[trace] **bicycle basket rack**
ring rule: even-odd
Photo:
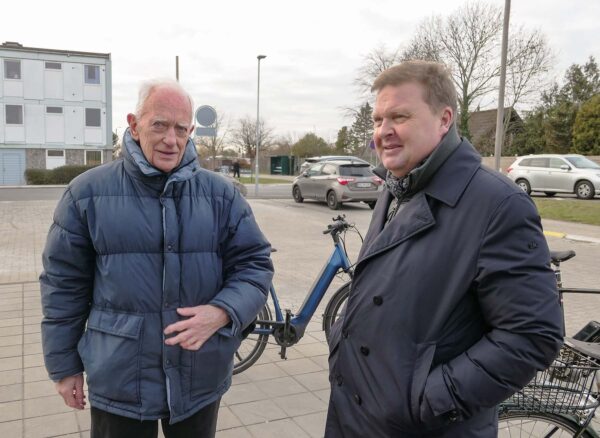
[[[548,369],[537,373],[533,380],[503,403],[503,409],[533,412],[543,412],[575,415],[579,417],[586,416],[600,404],[598,387],[596,385],[596,379],[600,366],[599,361],[584,355],[565,344],[561,350],[559,355]]]

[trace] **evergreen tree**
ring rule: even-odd
[[[335,148],[336,154],[343,155],[347,153],[350,146],[350,142],[349,131],[347,126],[343,126],[338,132],[337,137],[335,144]]]
[[[590,99],[582,104],[576,116],[573,128],[573,152],[589,155],[600,155],[600,94],[597,94]]]
[[[350,152],[354,155],[359,156],[363,156],[367,155],[370,141],[373,137],[373,131],[372,108],[370,104],[367,101],[356,113],[354,122],[349,133]]]

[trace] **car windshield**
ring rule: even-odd
[[[600,169],[600,165],[599,165],[593,161],[587,158],[579,156],[573,156],[569,157],[564,157],[574,166],[578,168],[593,169]]]
[[[371,170],[368,165],[342,165],[339,169],[341,176],[346,176],[365,177],[372,176]]]

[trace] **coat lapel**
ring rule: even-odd
[[[413,197],[392,220],[384,229],[385,220],[387,213],[389,204],[392,195],[386,191],[384,197],[380,201],[386,202],[379,202],[373,216],[370,227],[360,253],[357,264],[360,264],[371,257],[416,235],[431,227],[435,224],[435,219],[429,206],[424,192],[420,192]]]

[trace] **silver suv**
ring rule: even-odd
[[[580,199],[591,199],[596,195],[600,195],[600,165],[581,155],[532,155],[520,157],[507,169],[507,175],[528,194],[534,191],[543,192],[548,196],[553,196],[557,193],[575,193]]]
[[[305,199],[313,199],[327,202],[328,207],[336,211],[344,202],[365,202],[373,210],[379,194],[383,191],[383,182],[380,178],[373,174],[368,163],[349,160],[322,161],[314,165],[295,178],[292,187],[292,194],[295,201],[299,203]]]

